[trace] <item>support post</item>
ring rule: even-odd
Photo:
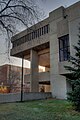
[[[24,56],[22,56],[22,70],[21,83],[21,103],[23,100],[23,73],[24,75],[23,71],[24,67],[23,69],[24,61]]]
[[[35,50],[31,50],[31,92],[39,92],[39,86],[38,73],[38,54]]]

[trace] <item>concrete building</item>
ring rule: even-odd
[[[70,54],[71,55],[74,55],[75,52],[72,45],[77,44],[78,38],[80,18],[80,2],[76,2],[78,3],[72,5],[67,8],[62,7],[62,6],[55,10],[49,13],[49,17],[42,21],[34,25],[18,34],[14,36],[13,36],[11,41],[13,45],[12,49],[11,50],[11,55],[17,57],[22,58],[22,62],[25,59],[31,61],[31,72],[29,76],[26,75],[26,79],[27,81],[27,77],[30,82],[30,91],[33,92],[38,92],[39,90],[39,83],[40,85],[39,79],[41,82],[41,84],[48,85],[49,91],[53,92],[52,93],[52,96],[57,98],[66,99],[67,95],[65,94],[70,90],[70,86],[67,80],[66,79],[66,74],[69,72],[64,69],[64,65],[66,65],[71,64],[68,62]],[[38,68],[39,64],[40,65],[45,67],[45,72],[39,73]]]

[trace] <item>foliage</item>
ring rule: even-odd
[[[17,90],[16,89],[15,86],[16,88],[18,84],[18,87],[20,87],[20,83],[21,79],[20,76],[21,76],[19,71],[17,71],[10,69],[9,76],[8,85],[9,83],[10,92],[13,91]]]
[[[67,79],[68,79],[72,86],[72,92],[71,90],[68,94],[68,99],[72,102],[74,106],[77,111],[80,111],[80,36],[79,34],[79,39],[77,45],[78,46],[73,46],[75,50],[75,56],[73,57],[71,56],[70,58],[71,66],[65,66],[66,69],[70,71],[70,74],[67,75]]]

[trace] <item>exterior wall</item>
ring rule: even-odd
[[[50,72],[40,72],[38,76],[39,78],[39,82],[43,82],[48,81],[46,82],[50,81]],[[31,74],[28,74],[24,76],[25,83],[26,82],[30,82],[30,80]]]
[[[40,72],[38,76],[39,77],[38,81],[39,79],[39,92],[41,92],[42,87],[44,90],[42,91],[47,92],[51,92],[51,86],[50,85],[46,85],[46,81],[48,84],[50,81],[50,73],[48,72]],[[32,74],[29,74],[24,76],[25,83],[30,85],[30,75]]]
[[[35,39],[33,40],[20,45],[11,50],[11,55],[15,56],[13,55],[15,55],[19,57],[17,54],[22,52],[25,51],[27,50],[25,49],[30,49],[39,45],[42,44],[49,42],[49,36],[47,34],[43,37],[42,35],[39,39]]]
[[[13,93],[20,92],[21,90],[21,84],[22,72],[22,68],[17,66],[14,66],[10,65],[9,68],[9,72],[8,76],[9,74],[8,84],[10,87],[10,92]],[[24,92],[28,92],[30,88],[26,83],[25,85],[25,81],[23,85],[23,90]],[[30,73],[30,69],[28,68],[25,68],[23,69],[24,75],[26,74],[29,74]]]
[[[9,88],[9,91],[7,91],[13,93],[20,92],[21,88],[21,82],[22,68],[17,66],[7,65],[2,65],[4,66],[0,66],[0,86],[5,86]],[[27,85],[25,81],[24,80],[25,84],[24,82],[24,87],[23,87],[25,92],[29,92],[30,86]],[[30,72],[30,69],[26,68],[24,68],[24,75],[27,74],[31,73]]]
[[[8,70],[7,65],[3,65],[5,66],[1,66],[0,69],[0,86],[2,84],[6,85],[7,83],[7,74]]]
[[[42,22],[42,26],[49,24],[49,33],[31,41],[25,43],[21,45],[11,49],[11,55],[21,57],[20,55],[21,51],[24,55],[25,56],[26,54],[26,56],[30,54],[31,49],[35,49],[39,48],[42,49],[41,46],[45,49],[43,46],[44,43],[46,45],[47,41],[49,44],[48,48],[49,50],[48,57],[50,54],[50,58],[49,62],[50,62],[48,66],[49,66],[50,76],[51,90],[53,97],[64,99],[66,99],[67,95],[66,94],[69,89],[70,89],[70,84],[69,86],[66,80],[66,77],[63,75],[69,72],[64,69],[64,65],[69,65],[71,64],[67,61],[64,61],[60,62],[59,59],[59,43],[58,38],[63,36],[69,34],[70,53],[72,55],[74,55],[75,52],[73,48],[73,45],[77,45],[76,44],[78,40],[78,36],[77,36],[79,32],[78,33],[78,28],[80,21],[80,2],[77,2],[77,3],[67,8],[61,7],[55,10],[50,13],[48,18]],[[16,41],[17,37],[21,37],[22,35],[27,34],[27,33],[23,31],[23,32],[18,35],[14,36],[12,42],[13,44],[13,41]],[[43,63],[48,60],[43,61],[43,58],[42,61],[41,61],[46,68],[48,67]],[[33,28],[34,26],[39,27],[40,23],[37,24],[31,27]],[[35,62],[34,60],[33,64]],[[38,52],[37,49],[36,51]],[[47,72],[47,69],[46,70]]]
[[[50,62],[51,66],[50,68],[50,72],[52,91],[53,97],[62,98],[66,98],[66,94],[70,89],[70,85],[66,84],[66,78],[63,76],[58,74],[64,74],[69,73],[67,72],[69,71],[65,70],[64,65],[69,65],[71,64],[66,61],[62,62],[59,62],[59,52],[58,47],[59,49],[58,42],[58,37],[65,36],[63,35],[69,34],[70,48],[70,54],[73,55],[74,55],[75,52],[73,48],[73,45],[76,45],[78,40],[78,36],[77,36],[79,32],[78,29],[78,28],[80,21],[80,1],[78,4],[74,5],[66,10],[65,11],[66,15],[67,15],[66,19],[63,19],[63,16],[59,18],[55,21],[53,19],[52,22],[50,24],[50,31],[51,29],[50,34]],[[59,12],[61,12],[60,10]],[[55,24],[56,21],[56,25]]]
[[[66,27],[63,27],[63,32],[62,30],[61,32],[62,29],[59,28],[61,28],[61,24],[59,24],[62,20],[63,22],[64,17],[63,14],[64,16],[63,11],[64,13],[63,8],[62,6],[61,8],[57,9],[58,10],[54,13],[58,15],[58,18],[54,19],[54,17],[53,19],[50,23],[50,31],[51,29],[50,34],[50,73],[51,89],[53,97],[58,98],[65,99],[66,97],[66,78],[60,75],[59,74],[59,49],[58,38],[61,34],[62,37],[62,34],[65,34],[66,29],[67,31]],[[52,19],[52,16],[50,16],[51,17]],[[65,22],[64,23],[65,25]]]
[[[17,54],[20,54],[22,52],[37,46],[41,44],[43,44],[49,42],[49,35],[47,34],[46,34],[39,36],[39,37],[34,39],[30,41],[28,41],[18,46],[13,48],[12,50],[11,48],[11,55],[21,57],[21,56]],[[28,34],[34,31],[35,30],[36,30],[42,27],[43,26],[47,25],[48,23],[49,25],[49,18],[46,19],[35,25],[29,28],[14,36],[13,36],[11,41],[14,42],[15,42],[17,38],[17,41],[19,39],[26,36]],[[26,38],[25,39],[26,41]]]
[[[80,22],[80,18],[78,18],[69,22],[69,26],[70,38],[70,52],[73,57],[75,53],[74,47],[73,49],[73,45],[77,45],[77,43],[79,39],[78,34],[79,36],[79,32]]]
[[[51,75],[51,87],[52,95],[54,98],[65,99],[66,99],[67,95],[66,97],[67,90],[66,86],[67,88],[66,83],[66,78],[64,76],[58,75]]]
[[[65,29],[66,27],[66,33],[64,29],[64,33],[62,31],[63,31],[61,25],[62,24],[64,23],[62,21],[60,25],[59,25],[61,29],[61,31],[59,31],[58,29],[58,36],[59,36],[63,35],[61,36],[65,35],[65,33],[68,34],[69,34],[69,38],[70,50],[70,55],[73,56],[75,55],[75,51],[73,47],[75,44],[76,46],[79,39],[78,37],[80,24],[80,2],[77,3],[66,9],[67,19],[67,23]],[[65,74],[69,72],[70,71],[65,70],[64,66],[68,65],[72,65],[67,61],[62,61],[64,62],[59,62],[59,73],[61,74]]]
[[[21,82],[22,68],[17,66],[9,65],[2,65],[4,66],[0,66],[0,84],[1,86],[5,86],[9,88],[10,89],[9,92],[12,93],[16,93],[21,91]],[[26,92],[30,92],[30,69],[28,68],[24,68],[23,72],[24,70],[24,76],[23,91]],[[41,75],[41,71],[44,69],[40,68],[40,75],[41,77],[39,78],[43,77],[42,78],[42,82],[44,78],[44,82],[46,78],[46,82],[48,78],[48,82],[50,80],[49,77],[46,77],[49,76],[50,75],[47,75],[47,72],[46,74],[47,76],[46,76],[42,75],[42,77]]]
[[[24,93],[23,96],[23,101],[34,100],[40,100],[45,99],[52,98],[52,96],[50,92],[46,93]],[[19,93],[11,93],[7,94],[0,94],[0,103],[5,103],[14,102],[21,101],[21,94]]]

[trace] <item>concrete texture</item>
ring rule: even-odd
[[[50,80],[51,90],[53,97],[59,98],[62,99],[66,99],[67,95],[66,94],[69,89],[70,89],[70,84],[69,86],[66,80],[66,78],[64,75],[69,72],[64,69],[64,65],[69,65],[71,64],[67,61],[69,60],[64,61],[60,61],[59,58],[59,38],[64,36],[65,35],[69,35],[69,39],[70,55],[74,55],[75,52],[73,48],[73,45],[76,45],[78,40],[78,32],[79,34],[78,28],[80,21],[80,1],[76,3],[67,8],[61,7],[55,10],[50,13],[49,12],[49,17],[41,22],[31,27],[32,28],[38,29],[42,27],[43,25],[43,27],[48,24],[49,26],[48,30],[49,29],[48,33],[38,37],[39,38],[34,39],[30,41],[25,42],[25,43],[18,46],[13,47],[11,51],[11,55],[14,56],[21,57],[20,55],[22,52],[25,58],[26,55],[26,59],[29,58],[28,60],[30,60],[30,54],[32,50],[38,52],[35,54],[34,52],[34,56],[31,58],[33,59],[32,62],[31,71],[32,69],[31,76],[32,76],[31,81],[35,81],[35,82],[33,82],[31,86],[35,86],[35,90],[37,87],[37,86],[39,79],[40,79],[39,77],[38,79],[36,75],[37,74],[38,76],[39,72],[38,74],[37,70],[35,74],[34,71],[37,67],[37,65],[42,65],[50,72],[49,76],[45,74],[46,77],[43,78],[45,78],[50,76]],[[12,42],[13,44],[19,39],[27,34],[28,29],[22,32],[17,35],[16,35],[12,38]],[[36,79],[36,78],[38,80],[37,82]],[[45,51],[48,50],[48,52]],[[39,64],[38,62],[39,60]],[[48,80],[47,78],[46,80]],[[42,54],[39,54],[40,53]],[[42,76],[41,77],[42,79]],[[43,81],[44,83],[44,80]]]
[[[39,86],[38,73],[38,55],[36,51],[32,50],[31,51],[31,77],[30,75],[31,81],[30,79],[31,85],[30,83],[31,87],[31,92],[38,92],[39,90]]]
[[[40,100],[45,99],[52,98],[52,97],[51,93],[47,92],[49,93],[36,93],[38,92],[34,93],[30,92],[32,93],[24,93],[23,96],[23,101],[34,100]],[[11,93],[9,94],[0,94],[0,103],[6,103],[13,102],[17,102],[21,100],[21,96],[20,93]]]

